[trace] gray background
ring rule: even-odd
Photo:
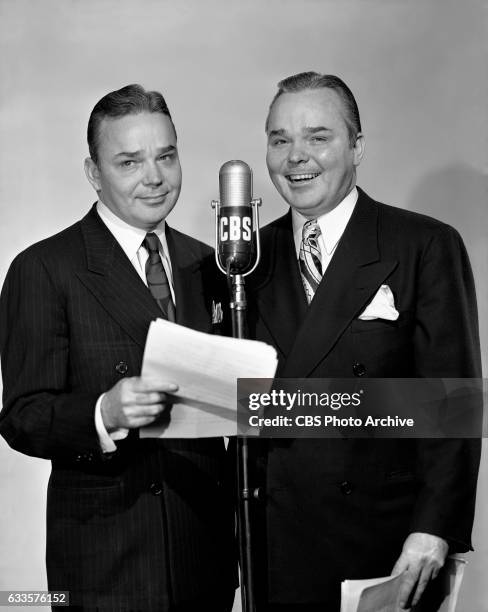
[[[85,131],[90,109],[103,94],[132,82],[164,91],[179,133],[179,146],[184,178],[182,194],[169,223],[210,243],[214,234],[209,200],[218,196],[218,170],[224,161],[243,158],[254,169],[254,194],[263,198],[262,217],[266,223],[286,210],[269,180],[265,166],[264,118],[277,81],[296,72],[310,69],[342,76],[356,94],[366,138],[366,156],[359,170],[358,184],[376,199],[434,216],[455,226],[465,239],[476,276],[485,367],[487,340],[487,243],[486,239],[487,151],[487,2],[479,1],[422,0],[250,0],[242,3],[229,0],[129,1],[113,0],[0,0],[0,281],[14,255],[30,243],[47,236],[81,218],[95,198],[81,167],[86,154]],[[44,589],[45,493],[49,464],[12,452],[2,440],[0,444],[0,589]],[[460,608],[461,612],[488,612],[487,454],[483,454],[474,535],[475,553],[469,554]]]

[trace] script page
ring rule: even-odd
[[[172,398],[174,402],[164,412],[157,422],[140,430],[140,437],[207,437],[236,435],[237,425],[237,378],[260,378],[273,379],[277,365],[277,356],[274,348],[262,342],[224,337],[202,333],[159,318],[150,325],[144,354],[141,377],[156,384],[172,382],[178,385],[178,390]]]
[[[397,601],[402,575],[393,576],[361,580],[347,580],[342,582],[341,587],[341,612],[397,612]]]

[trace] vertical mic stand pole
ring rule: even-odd
[[[252,572],[253,567],[252,560],[251,507],[252,495],[249,483],[249,453],[248,440],[245,436],[237,437],[237,474],[238,500],[237,517],[239,545],[239,554],[241,577],[241,595],[243,612],[255,612],[256,608]],[[216,246],[215,255],[217,266],[227,277],[230,286],[231,300],[230,304],[231,312],[233,338],[247,339],[246,316],[247,302],[245,292],[244,277],[253,272],[259,263],[260,255],[259,222],[259,213],[258,208],[261,204],[261,198],[251,200],[251,205],[253,209],[254,227],[256,234],[256,259],[251,269],[242,274],[232,274],[230,270],[231,262],[227,261],[227,269],[223,268],[219,260],[218,246],[218,222],[220,207],[220,201],[212,201],[212,206],[215,210],[216,218]]]
[[[252,558],[252,539],[250,518],[251,510],[250,506],[252,497],[249,482],[248,464],[249,460],[248,443],[247,437],[237,437],[237,483],[239,496],[237,517],[238,521],[239,552],[241,568],[241,595],[244,612],[255,612],[255,602],[252,571],[253,567]],[[230,305],[232,318],[232,331],[235,338],[247,338],[246,319],[246,306],[247,308],[243,275],[238,274],[232,276],[231,295]]]

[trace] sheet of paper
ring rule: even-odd
[[[398,575],[378,584],[367,587],[363,590],[360,596],[357,612],[397,612],[400,589],[402,581],[402,575]]]
[[[397,612],[396,603],[402,578],[402,574],[392,577],[392,576],[360,580],[347,580],[342,582],[341,587],[341,612]]]
[[[341,585],[341,612],[399,612],[398,599],[402,575],[362,580],[344,580]],[[436,579],[429,584],[419,604],[411,609],[411,612],[455,612],[456,606],[461,585],[466,561],[455,554],[447,558],[444,566]]]
[[[180,387],[174,395],[174,402],[156,423],[140,429],[140,437],[158,437],[185,438],[227,436],[236,435],[237,387],[237,378],[273,378],[277,367],[277,356],[274,348],[262,342],[230,338],[202,333],[158,318],[150,326],[146,343],[141,376],[155,382],[174,382]]]

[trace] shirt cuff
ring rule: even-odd
[[[126,428],[118,428],[109,434],[104,425],[101,410],[101,403],[105,394],[102,394],[97,400],[95,408],[95,425],[99,440],[100,445],[103,453],[108,453],[116,451],[117,447],[114,441],[121,440],[126,438],[129,430]]]

